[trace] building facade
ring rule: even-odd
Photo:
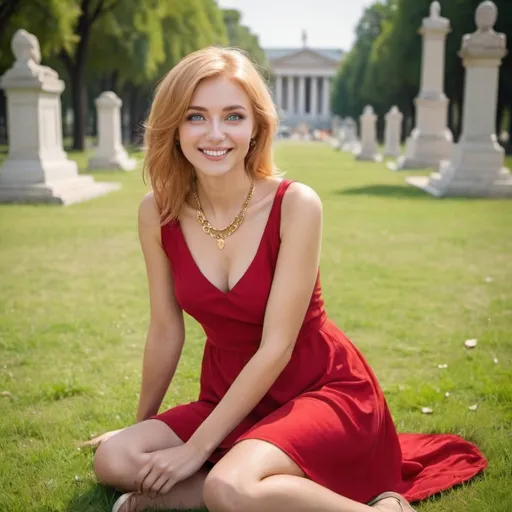
[[[318,49],[305,47],[297,49],[266,49],[271,75],[271,87],[275,102],[279,110],[282,124],[292,128],[302,124],[306,124],[313,128],[330,128],[331,119],[330,104],[330,91],[332,82],[343,56],[342,50],[332,49]]]

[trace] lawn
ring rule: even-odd
[[[277,162],[288,177],[308,183],[320,194],[324,205],[324,227],[321,272],[327,311],[364,353],[380,380],[400,432],[449,432],[459,434],[478,444],[490,461],[489,470],[469,484],[417,506],[420,512],[504,512],[512,510],[512,239],[511,234],[512,200],[436,199],[406,185],[403,178],[413,172],[392,173],[382,164],[362,163],[325,145],[282,142],[276,148]],[[0,426],[0,512],[63,511],[109,511],[114,494],[96,484],[92,470],[92,450],[77,448],[77,443],[103,431],[119,428],[133,422],[140,382],[142,353],[148,321],[148,303],[146,277],[136,231],[138,203],[146,188],[138,173],[94,173],[96,180],[122,181],[123,190],[95,200],[69,207],[0,205]],[[187,340],[177,373],[164,402],[165,407],[195,399],[198,392],[199,367],[204,339],[201,329],[187,317]],[[464,348],[466,339],[478,339],[475,349]],[[84,167],[87,158],[71,154]],[[422,414],[421,407],[433,408],[433,414]]]

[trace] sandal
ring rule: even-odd
[[[128,500],[135,492],[130,492],[124,494],[118,498],[118,499],[114,504],[112,510],[112,512],[119,512],[119,511],[123,504],[125,504]]]
[[[404,497],[397,493],[390,491],[382,493],[368,503],[369,506],[372,506],[385,499],[392,498],[397,500],[401,508],[401,512],[416,512],[411,506],[405,499]]]

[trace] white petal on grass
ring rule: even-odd
[[[465,341],[464,344],[467,348],[473,348],[477,346],[478,340],[476,339],[469,339]]]
[[[438,368],[440,369],[444,369],[448,368],[448,365],[446,364],[438,364]]]
[[[431,414],[433,413],[433,409],[429,407],[422,407],[421,410],[423,414]]]
[[[494,358],[493,359],[494,364],[498,364],[498,360],[496,357]]]
[[[493,278],[489,276],[485,278],[485,282],[488,283],[489,283],[493,282]]]
[[[476,411],[478,409],[478,405],[476,404],[470,406],[467,408],[471,411]]]
[[[450,392],[445,392],[445,395],[443,396],[448,397],[450,396]]]

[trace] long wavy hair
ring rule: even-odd
[[[250,100],[255,118],[255,143],[250,147],[245,159],[246,170],[255,180],[277,174],[272,153],[272,141],[278,125],[278,116],[270,93],[263,78],[249,58],[241,50],[230,48],[208,47],[189,54],[167,73],[158,85],[149,115],[145,125],[144,141],[146,153],[143,170],[144,179],[149,178],[160,213],[161,225],[176,219],[194,182],[194,169],[176,142],[179,126],[183,121],[195,90],[201,81],[212,77],[227,76],[235,81],[244,89]]]

